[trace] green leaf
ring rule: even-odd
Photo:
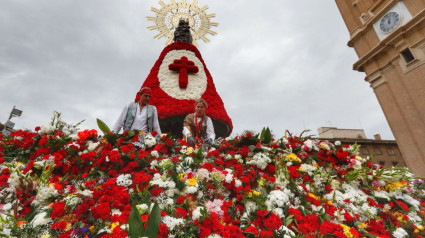
[[[97,118],[96,121],[97,119],[97,123],[99,128],[105,135],[109,133],[111,131],[107,125],[101,120]]]
[[[161,220],[161,215],[159,205],[156,203],[155,203],[149,216],[149,217],[146,229],[143,235],[143,236],[151,238],[156,238],[159,232],[159,228]]]
[[[260,140],[265,144],[269,144],[271,141],[271,132],[269,128],[267,127],[265,128],[263,128],[263,129],[260,136]]]
[[[132,238],[139,238],[143,236],[144,230],[143,223],[142,223],[140,215],[135,204],[133,204],[129,217],[128,221],[129,227],[129,237]]]

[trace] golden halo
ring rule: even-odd
[[[158,9],[152,7],[151,10],[157,15],[153,17],[147,17],[148,20],[154,21],[155,25],[146,28],[150,30],[157,30],[160,32],[153,38],[158,39],[162,37],[167,37],[166,45],[172,43],[174,36],[174,31],[178,24],[180,19],[188,20],[193,40],[193,44],[197,46],[197,40],[201,39],[206,43],[210,41],[205,35],[207,34],[216,35],[217,33],[209,29],[213,26],[218,26],[218,23],[210,22],[210,18],[215,17],[215,13],[209,14],[205,13],[208,8],[206,5],[201,8],[197,6],[198,0],[195,0],[191,3],[186,2],[186,0],[182,0],[181,2],[177,2],[174,0],[170,0],[171,4],[166,4],[162,1],[158,1],[162,8]]]

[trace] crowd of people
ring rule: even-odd
[[[119,133],[123,128],[123,131],[130,130],[137,130],[149,133],[155,131],[161,135],[161,131],[158,119],[158,113],[156,107],[149,104],[149,102],[152,96],[152,90],[148,87],[142,87],[139,91],[140,98],[138,102],[131,102],[124,107],[119,117],[115,123],[112,130],[115,133]],[[214,126],[210,117],[206,116],[206,112],[208,105],[204,99],[197,99],[194,105],[194,113],[188,114],[185,118],[183,124],[183,132],[182,130],[183,137],[190,146],[195,146],[196,139],[201,139],[209,145],[213,145],[215,138]]]

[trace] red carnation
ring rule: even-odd
[[[283,224],[282,220],[280,218],[277,214],[273,213],[271,213],[263,222],[264,226],[269,230],[273,231],[274,230],[278,230]]]
[[[63,217],[65,214],[65,202],[58,202],[53,204],[53,209],[50,215],[51,219],[54,220],[52,219]]]
[[[188,213],[184,208],[176,207],[175,209],[175,213],[177,217],[182,218],[186,218]]]
[[[63,230],[61,231],[65,230],[66,226],[67,226],[67,222],[63,221],[59,221],[59,222],[54,223],[51,225],[51,229],[54,229]]]

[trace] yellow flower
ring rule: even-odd
[[[265,181],[266,180],[262,178],[257,180],[259,188],[260,187],[262,187],[264,185]]]
[[[357,226],[362,229],[366,229],[367,228],[367,224],[363,223],[361,223]]]
[[[45,234],[40,237],[41,238],[50,238],[50,235],[49,234]]]
[[[333,205],[333,202],[332,201],[328,201],[329,206],[330,205]]]
[[[301,162],[301,161],[297,155],[293,153],[291,153],[286,157],[288,161],[292,161]]]
[[[311,193],[308,194],[308,195],[313,198],[317,200],[319,200],[319,198],[313,194]]]
[[[194,151],[193,147],[188,147],[186,151],[187,153],[188,154],[194,153],[192,152]]]
[[[187,176],[186,177],[186,173],[182,172],[183,173],[178,174],[178,179],[182,181],[184,181],[185,180]]]
[[[188,179],[188,185],[193,186],[195,186],[197,182],[196,179],[192,178],[190,179]]]
[[[347,226],[343,224],[340,224],[344,231],[344,234],[348,237],[346,238],[351,238],[355,237],[351,234],[350,230],[350,227]]]
[[[94,231],[95,227],[96,226],[91,226],[90,228],[89,226],[89,229],[92,233]]]
[[[418,233],[419,231],[420,230],[416,229],[415,228],[414,233]]]
[[[359,156],[356,156],[355,158],[360,161],[363,161],[363,158]]]
[[[402,187],[407,185],[407,182],[405,181],[396,181],[386,185],[385,188],[390,191],[394,191],[397,190]]]
[[[71,223],[67,223],[65,230],[66,231],[70,230],[72,227]]]
[[[261,192],[259,192],[255,190],[251,190],[248,194],[249,199],[250,198],[254,196],[258,196],[261,195]]]
[[[116,226],[119,226],[119,222],[114,222],[116,223],[112,223],[111,226],[111,231],[113,231]]]
[[[424,230],[424,227],[421,225],[417,226],[417,230],[418,229],[422,231]]]

